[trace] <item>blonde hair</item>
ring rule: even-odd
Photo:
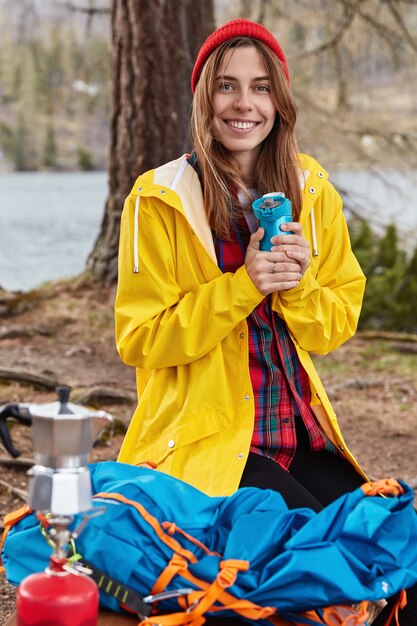
[[[301,194],[298,170],[298,150],[294,132],[297,114],[296,106],[290,91],[288,80],[280,62],[273,51],[263,42],[245,37],[240,37],[221,44],[208,58],[202,70],[194,95],[191,119],[191,136],[202,176],[205,207],[210,226],[219,238],[228,238],[231,222],[239,210],[236,199],[237,191],[241,191],[247,196],[247,181],[244,181],[237,164],[230,153],[214,136],[212,131],[213,109],[213,98],[215,82],[227,51],[238,46],[255,46],[261,55],[270,79],[271,96],[277,115],[273,128],[263,144],[250,184],[262,194],[274,191],[281,191],[292,201],[293,219],[299,220],[301,208]]]

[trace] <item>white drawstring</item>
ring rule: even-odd
[[[313,255],[314,256],[318,256],[318,251],[317,240],[315,222],[314,207],[312,207],[310,215],[311,224],[312,232]]]
[[[188,163],[186,156],[184,156],[184,158],[170,186],[170,189],[175,190],[178,183],[184,171],[184,170]]]
[[[136,198],[134,216],[134,263],[133,272],[138,274],[139,270],[138,247],[138,226],[139,212],[140,196],[137,196]]]

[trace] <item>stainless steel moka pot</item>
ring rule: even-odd
[[[74,515],[80,512],[86,511],[92,507],[90,474],[87,463],[87,456],[91,449],[99,431],[112,420],[112,416],[104,411],[95,411],[69,402],[70,386],[57,386],[58,401],[47,404],[28,404],[22,403],[5,406],[0,412],[0,436],[6,449],[15,457],[20,453],[14,448],[6,424],[6,418],[11,417],[27,425],[31,424],[35,465],[29,470],[29,485],[28,504],[35,511],[64,515]]]

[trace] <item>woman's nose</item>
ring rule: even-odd
[[[253,109],[253,104],[250,95],[250,91],[239,91],[236,95],[233,105],[236,110],[245,110],[245,111]]]

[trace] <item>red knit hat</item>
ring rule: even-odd
[[[192,91],[194,92],[202,70],[205,63],[210,55],[217,47],[225,42],[238,37],[246,37],[259,40],[265,43],[276,55],[281,62],[288,81],[289,81],[289,71],[286,59],[282,49],[278,42],[268,30],[261,25],[246,19],[238,18],[225,24],[220,27],[209,36],[200,49],[192,72],[191,83]]]

